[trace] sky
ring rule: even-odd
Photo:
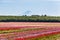
[[[16,16],[27,15],[46,15],[44,14],[51,16],[60,16],[60,0],[0,0],[0,15],[5,15],[10,16],[8,15],[12,16]]]

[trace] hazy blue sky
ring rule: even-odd
[[[60,0],[0,0],[0,15],[23,15],[27,14],[28,15],[34,15],[32,14],[36,15],[40,15],[45,14],[55,16],[60,16]]]

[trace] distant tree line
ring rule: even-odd
[[[39,15],[30,15],[33,16],[41,16]],[[48,16],[46,14],[44,15],[40,15],[43,16]],[[22,16],[26,16],[28,15],[24,15]]]
[[[26,15],[22,16],[0,16],[0,22],[60,22],[60,17],[50,16],[45,15],[43,16],[35,15],[29,16]]]

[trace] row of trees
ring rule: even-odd
[[[30,15],[33,16],[41,16],[39,15]],[[40,15],[43,16],[48,16],[46,14],[44,15]],[[26,16],[28,15],[24,15],[22,16]]]
[[[43,16],[33,15],[31,16],[0,16],[0,22],[60,22],[60,17],[58,17],[46,16],[47,15]]]

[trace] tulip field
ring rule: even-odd
[[[0,22],[0,40],[60,40],[60,23],[54,22]]]

